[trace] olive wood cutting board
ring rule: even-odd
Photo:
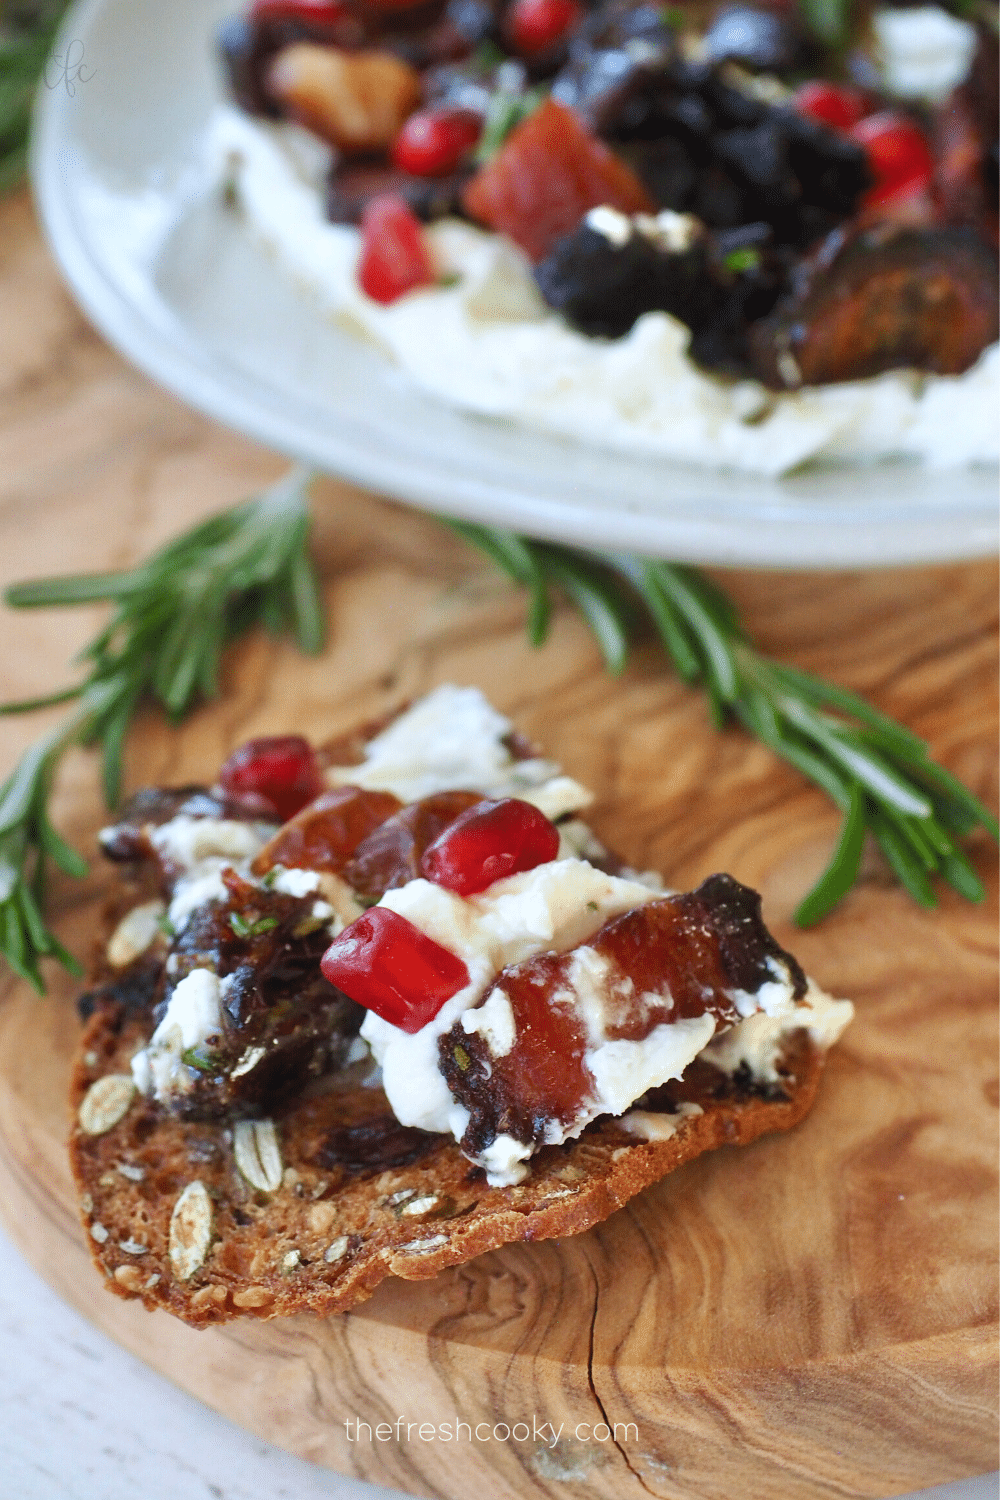
[[[856,891],[818,929],[796,934],[789,913],[829,856],[838,819],[823,797],[740,732],[713,733],[702,697],[679,684],[651,643],[640,648],[621,681],[609,679],[583,626],[565,610],[541,653],[525,645],[523,598],[433,521],[339,484],[316,486],[316,544],[327,593],[331,640],[322,658],[305,661],[290,646],[251,639],[229,659],[223,698],[174,731],[150,714],[128,742],[127,786],[209,779],[231,746],[254,734],[295,730],[322,740],[447,680],[476,684],[597,794],[592,826],[634,865],[657,868],[678,888],[723,868],[763,891],[766,919],[824,987],[856,1001],[857,1019],[831,1057],[814,1112],[796,1131],[697,1159],[581,1237],[506,1248],[427,1282],[386,1281],[364,1307],[340,1318],[236,1323],[203,1333],[105,1294],[88,1258],[66,1163],[65,1085],[76,1032],[72,981],[50,967],[50,996],[40,1001],[3,971],[0,1007],[0,1214],[23,1252],[61,1294],[113,1338],[190,1392],[259,1435],[327,1466],[426,1496],[595,1496],[706,1500],[886,1496],[992,1468],[996,1459],[996,974],[994,854],[985,839],[971,848],[994,899],[978,909],[946,893],[937,912],[918,910],[871,857]],[[235,501],[281,468],[276,460],[191,414],[129,369],[84,325],[60,289],[23,198],[0,206],[0,566],[4,579],[128,564],[207,511]],[[995,801],[995,567],[983,565],[845,575],[724,575],[762,647],[859,690],[930,740],[936,755],[987,799]],[[58,686],[100,611],[4,615],[4,699]],[[58,778],[55,820],[88,853],[103,819],[93,757],[73,751]],[[96,860],[86,882],[56,881],[49,904],[63,942],[85,955],[111,879]],[[0,770],[50,721],[42,715],[0,722]]]

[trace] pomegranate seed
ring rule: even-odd
[[[444,1003],[470,982],[464,961],[426,935],[402,916],[385,907],[376,906],[350,924],[329,947],[320,962],[323,976],[350,998],[411,1035],[433,1019]]]
[[[393,162],[401,170],[415,176],[436,177],[450,174],[481,136],[483,122],[481,116],[470,110],[443,108],[419,111],[409,116],[396,139],[391,152]]]
[[[888,110],[868,117],[857,124],[850,131],[851,137],[865,148],[870,169],[875,179],[874,185],[862,202],[867,207],[882,203],[904,191],[909,194],[930,183],[933,173],[933,159],[926,139],[917,126],[906,116]]]
[[[797,111],[840,130],[848,131],[866,116],[867,108],[864,97],[859,90],[819,80],[812,80],[802,84],[795,93],[794,102]]]
[[[428,847],[421,860],[421,872],[429,880],[466,897],[486,889],[496,881],[555,859],[559,849],[559,833],[555,826],[532,804],[516,799],[505,799],[495,802],[483,801],[463,813]]]
[[[362,244],[357,274],[359,284],[369,297],[382,304],[390,304],[412,288],[433,284],[435,278],[430,258],[423,241],[420,223],[400,195],[388,194],[374,198],[365,210],[361,224]]]
[[[526,55],[538,53],[555,44],[578,24],[583,10],[576,0],[515,0],[506,14],[506,30],[515,49]]]
[[[230,796],[254,795],[264,798],[283,822],[290,818],[324,790],[324,783],[314,751],[306,740],[299,736],[276,736],[252,739],[236,750],[223,765],[219,774],[219,784]]]
[[[348,14],[346,5],[340,0],[256,0],[251,11],[251,19],[255,21],[296,21],[313,26],[323,26],[340,21]]]

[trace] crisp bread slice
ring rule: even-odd
[[[242,1126],[242,1140],[225,1124],[178,1120],[132,1089],[128,1064],[148,1039],[152,1022],[116,1005],[101,1005],[85,1027],[73,1070],[71,1160],[92,1255],[112,1292],[169,1311],[197,1328],[247,1315],[264,1319],[306,1311],[332,1315],[362,1303],[386,1276],[425,1279],[506,1243],[573,1235],[604,1219],[637,1193],[704,1151],[793,1127],[810,1110],[825,1056],[804,1030],[790,1033],[779,1063],[780,1083],[764,1086],[696,1059],[679,1083],[666,1085],[641,1107],[656,1116],[665,1139],[639,1139],[610,1116],[593,1122],[576,1141],[542,1149],[531,1159],[529,1176],[519,1186],[493,1188],[450,1138],[399,1127],[380,1088],[365,1085],[357,1066],[325,1081],[326,1091],[298,1101],[268,1127]],[[256,1188],[237,1164],[237,1156],[259,1184]]]

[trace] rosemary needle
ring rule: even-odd
[[[0,948],[14,969],[42,992],[39,959],[52,955],[75,973],[79,968],[46,927],[42,916],[48,860],[74,877],[86,874],[86,863],[53,831],[46,811],[52,776],[63,750],[72,743],[101,746],[105,798],[110,807],[118,800],[124,739],[139,704],[152,698],[176,721],[201,699],[217,695],[219,666],[225,644],[257,623],[274,632],[291,628],[302,651],[316,653],[323,643],[323,611],[308,550],[308,472],[296,468],[257,498],[207,520],[160,549],[146,563],[125,572],[47,579],[13,586],[5,595],[8,604],[22,608],[104,601],[114,605],[110,621],[79,655],[86,672],[78,685],[30,701],[0,705],[0,713],[11,714],[75,699],[75,709],[63,724],[28,750],[0,790]]]

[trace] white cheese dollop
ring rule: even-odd
[[[725,1072],[734,1072],[745,1062],[755,1078],[768,1082],[777,1082],[779,1077],[775,1066],[786,1036],[796,1030],[805,1029],[817,1046],[825,1051],[836,1042],[855,1014],[850,1001],[834,999],[810,980],[805,998],[798,1004],[780,1012],[760,1012],[749,1017],[736,1026],[714,1038],[705,1049],[704,1057]]]
[[[390,791],[406,803],[457,788],[481,792],[492,797],[519,797],[533,802],[551,819],[582,808],[592,802],[592,793],[562,773],[555,762],[540,758],[517,760],[503,740],[513,732],[513,723],[491,705],[477,687],[443,684],[426,695],[366,744],[365,758],[359,765],[329,768],[326,776],[335,785],[356,785],[368,790]]]
[[[888,9],[875,12],[872,20],[884,82],[888,91],[898,97],[936,102],[942,100],[968,76],[977,45],[977,33],[972,25],[949,14],[940,7],[931,5],[907,9]]]
[[[320,872],[305,869],[277,867],[277,871],[270,881],[271,889],[295,897],[302,898],[317,891],[320,887]]]
[[[201,1045],[218,1032],[221,1025],[220,1003],[223,983],[213,971],[197,967],[183,978],[173,991],[164,1016],[146,1047],[133,1057],[131,1067],[136,1086],[142,1093],[153,1096],[161,1102],[168,1102],[171,1096],[190,1087],[191,1071],[182,1061],[184,1052]]]
[[[174,885],[167,914],[169,923],[175,934],[182,930],[194,912],[212,902],[225,900],[227,895],[221,872],[235,866],[246,876],[248,863],[253,859],[273,832],[273,826],[227,819],[200,818],[181,813],[165,824],[147,830],[150,841],[161,857],[182,871]]]
[[[252,859],[262,846],[266,835],[261,830],[261,826],[237,820],[200,818],[185,814],[179,814],[166,823],[149,829],[149,839],[160,855],[189,873],[210,858],[223,857],[230,863]]]

